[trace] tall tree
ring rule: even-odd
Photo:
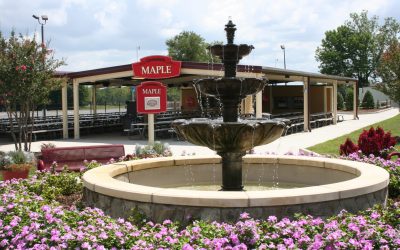
[[[316,60],[320,62],[320,69],[321,73],[338,75],[357,78],[359,81],[360,86],[368,86],[371,79],[376,79],[377,75],[377,69],[379,65],[382,53],[392,42],[397,37],[400,28],[398,22],[392,18],[386,18],[381,26],[379,23],[379,18],[375,16],[368,18],[368,11],[364,11],[359,14],[355,13],[350,14],[350,19],[336,29],[325,32],[325,37],[322,41],[322,45],[316,49]]]
[[[184,31],[165,42],[168,48],[168,55],[172,57],[173,59],[181,61],[186,61],[207,62],[211,60],[211,55],[210,55],[208,47],[215,44],[223,44],[217,41],[210,43],[205,42],[204,38],[197,34],[191,31]],[[212,59],[215,62],[219,62],[220,60],[214,57]]]
[[[31,142],[34,119],[34,112],[38,104],[47,104],[49,91],[60,86],[64,79],[54,77],[54,73],[55,69],[62,65],[64,62],[54,59],[53,54],[37,43],[35,37],[32,40],[21,35],[16,35],[13,30],[7,39],[0,32],[0,99],[3,99],[8,117],[11,130],[10,131],[15,143],[15,149],[29,151]]]
[[[400,103],[400,45],[399,41],[394,41],[390,47],[384,52],[382,56],[381,63],[378,69],[378,73],[382,79],[382,83],[378,85],[378,88],[386,94],[393,100]]]

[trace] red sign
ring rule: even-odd
[[[167,88],[162,83],[154,81],[148,81],[142,83],[136,88],[137,112],[145,114],[153,114],[162,112],[166,112],[167,104]]]
[[[180,61],[175,61],[171,59],[171,58],[167,56],[156,55],[152,56],[145,57],[140,59],[140,62],[134,63],[132,65],[133,72],[135,77],[140,77],[148,79],[158,79],[175,77],[180,75],[181,63]]]

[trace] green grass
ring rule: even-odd
[[[368,130],[372,126],[375,128],[379,126],[383,128],[385,132],[391,131],[392,136],[400,136],[400,115],[374,124],[355,131],[351,133],[342,136],[308,148],[310,150],[320,154],[339,155],[339,146],[345,142],[346,138],[350,138],[357,145],[358,138],[361,133],[363,129]],[[398,143],[395,147],[397,151],[400,151],[400,146]]]

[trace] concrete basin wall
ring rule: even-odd
[[[104,166],[91,170],[84,174],[83,179],[85,188],[84,198],[87,205],[99,207],[109,214],[114,217],[128,217],[131,209],[136,207],[151,219],[159,222],[165,219],[179,220],[184,223],[194,219],[229,221],[237,219],[239,214],[246,211],[256,218],[265,218],[269,215],[284,216],[289,216],[299,212],[325,217],[338,213],[343,209],[353,212],[371,207],[375,204],[385,204],[387,196],[387,187],[389,180],[389,175],[384,169],[368,164],[344,160],[312,157],[276,156],[244,156],[244,175],[250,182],[259,178],[262,172],[278,171],[279,181],[283,181],[308,184],[313,186],[301,188],[277,190],[259,191],[226,192],[214,191],[200,191],[165,188],[177,182],[183,185],[188,181],[183,177],[186,168],[190,168],[194,182],[201,183],[215,179],[220,180],[220,157],[175,157],[138,160]],[[263,181],[268,181],[273,177],[265,173]]]

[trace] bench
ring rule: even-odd
[[[57,162],[57,166],[56,171],[61,172],[63,169],[64,165],[68,165],[68,170],[75,171],[79,171],[84,165],[83,163],[85,160],[90,161],[95,160],[98,162],[105,164],[112,158],[117,160],[119,158],[125,155],[124,147],[121,143],[116,145],[102,145],[88,146],[66,147],[49,148],[41,150],[41,156],[38,162],[37,170],[50,170],[53,162]]]
[[[393,152],[391,153],[387,156],[387,160],[391,160],[392,157],[397,156],[400,160],[400,152]]]

